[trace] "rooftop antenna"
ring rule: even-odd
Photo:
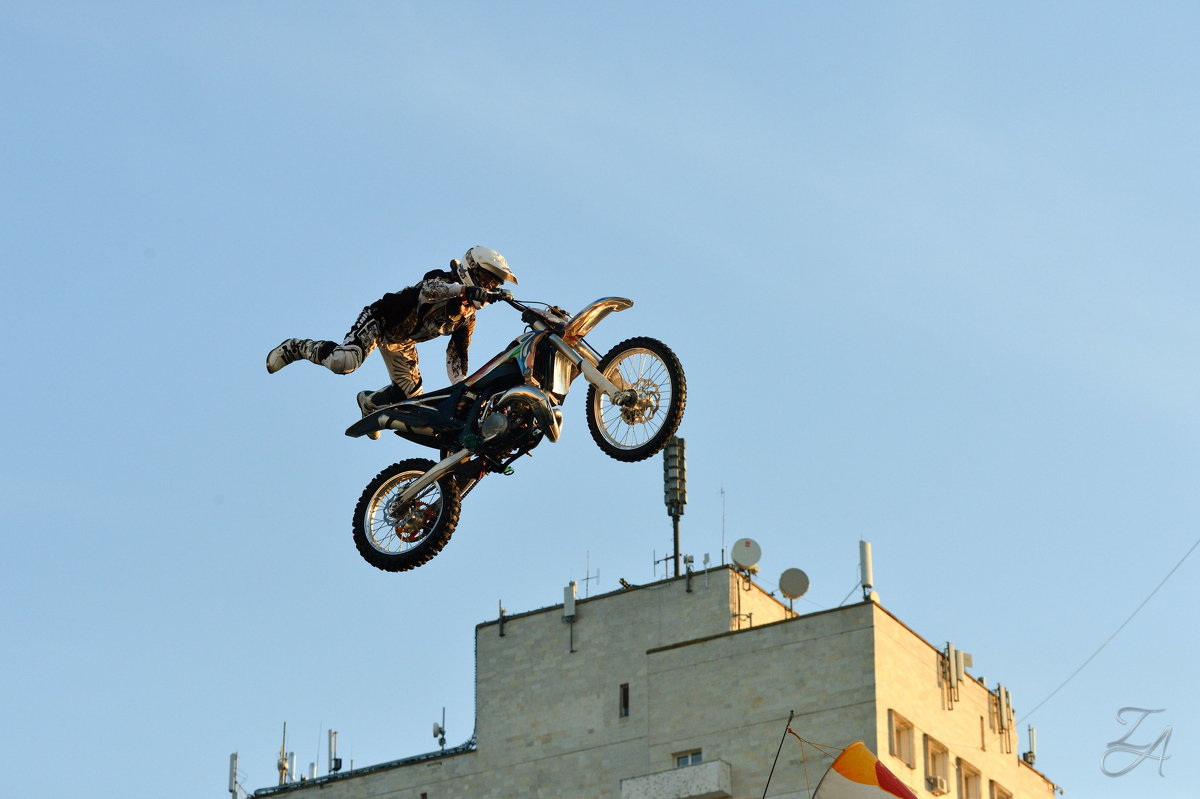
[[[310,769],[311,773],[310,778],[315,779],[319,770],[320,750],[320,743],[321,733],[323,726],[323,722],[320,722],[318,726],[318,736],[315,748],[315,761],[311,763]]]
[[[674,435],[668,442],[663,452],[664,478],[664,498],[668,513],[673,519],[673,565],[675,578],[680,575],[680,539],[679,518],[684,514],[684,507],[687,502],[685,440]]]
[[[440,747],[444,752],[446,740],[445,735],[446,731],[445,726],[445,706],[442,709],[442,720],[440,726],[436,721],[433,725],[433,737],[438,740]]]
[[[807,591],[810,585],[809,577],[803,570],[796,568],[789,568],[782,573],[779,582],[779,589],[789,601],[789,611],[794,612],[793,603],[794,599],[802,597]]]
[[[762,556],[761,548],[753,539],[743,538],[734,542],[731,552],[731,557],[738,573],[742,575],[747,590],[749,590],[752,576],[758,572],[757,565]]]
[[[277,764],[277,769],[279,773],[279,786],[286,784],[289,771],[289,759],[286,750],[286,720],[283,724],[283,734],[280,752]]]
[[[961,683],[966,680],[966,668],[973,668],[973,654],[958,650],[956,654],[955,673],[957,682]]]
[[[747,591],[751,589],[753,575],[758,571],[757,564],[761,556],[761,549],[756,542],[748,538],[742,538],[733,544],[731,555],[736,571],[743,581],[743,590]],[[742,591],[738,591],[737,613],[733,614],[735,619],[739,619],[739,631],[740,629],[740,619],[745,617],[752,627],[752,613],[741,613],[741,595]]]
[[[238,788],[237,777],[238,755],[235,751],[230,757],[230,765],[228,789],[234,799],[237,799],[237,792]]]
[[[599,568],[594,576],[590,574],[590,549],[586,554],[586,561],[585,576],[583,580],[585,591],[585,599],[590,596],[590,582],[595,579],[598,583],[600,576]]]
[[[726,563],[725,556],[725,537],[726,513],[726,493],[722,482],[720,491],[722,506],[721,529],[721,563],[722,567]]]
[[[564,595],[564,602],[563,617],[567,622],[574,620],[576,613],[577,582],[573,580],[563,589]]]
[[[731,557],[735,565],[741,570],[747,573],[752,574],[757,572],[756,566],[762,555],[761,547],[753,540],[749,538],[743,538],[736,541],[733,546]]]
[[[873,577],[873,571],[871,543],[860,539],[860,582],[862,586],[864,600],[877,600],[878,596],[871,591],[874,584]]]
[[[338,732],[331,729],[328,732],[328,763],[329,773],[335,773],[340,771],[342,766],[342,761],[337,752],[337,740]]]
[[[564,589],[563,621],[569,625],[570,629],[570,640],[569,653],[575,653],[573,632],[576,619],[576,608],[577,586],[576,581],[572,580]]]
[[[1032,725],[1028,725],[1028,741],[1029,747],[1028,751],[1023,754],[1022,759],[1031,766],[1035,765],[1036,757],[1036,730]]]
[[[1002,684],[998,684],[996,691],[999,722],[999,728],[1003,733],[1011,729],[1011,716],[1013,715],[1011,704],[1011,696],[1007,688]]]
[[[657,568],[659,564],[664,564],[664,579],[670,579],[670,564],[673,559],[673,554],[667,551],[662,558],[657,558],[657,551],[653,549],[652,554],[652,565],[654,577],[657,579]]]

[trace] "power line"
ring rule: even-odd
[[[1019,724],[1028,718],[1055,695],[1079,673],[1107,646],[1142,609],[1200,544],[1199,538],[1183,556],[1133,612],[1083,663],[1043,700],[1016,722]]]

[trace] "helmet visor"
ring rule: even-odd
[[[472,268],[471,275],[474,284],[484,289],[491,291],[497,289],[503,282],[501,278],[486,269],[480,268]]]

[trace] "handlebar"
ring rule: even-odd
[[[521,312],[521,320],[531,325],[535,322],[540,322],[555,330],[561,330],[566,322],[551,317],[541,310],[533,308],[521,301],[514,298],[510,291],[500,289],[497,301],[502,301]]]

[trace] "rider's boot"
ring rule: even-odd
[[[358,393],[356,398],[363,418],[379,409],[371,402],[371,398],[375,391],[363,391]],[[367,436],[373,440],[378,440],[380,436],[381,430],[375,430],[367,433]]]
[[[269,352],[266,361],[266,366],[268,373],[275,373],[287,365],[297,360],[308,360],[319,365],[332,351],[336,346],[333,342],[308,340],[292,338],[286,340]]]

